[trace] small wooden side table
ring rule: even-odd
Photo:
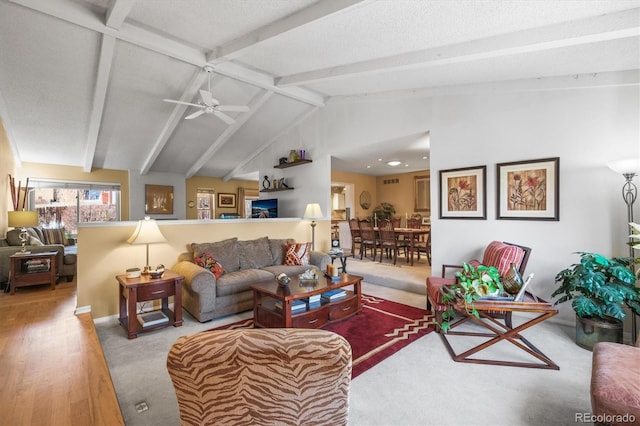
[[[21,287],[42,284],[51,284],[51,290],[55,290],[57,265],[56,260],[57,252],[52,252],[30,253],[25,253],[19,252],[10,256],[10,273],[9,277],[10,285],[10,294],[14,296],[16,287]],[[48,270],[39,269],[37,264],[43,262],[48,264]],[[30,270],[32,266],[34,269]]]
[[[126,274],[116,276],[119,286],[119,322],[126,330],[129,339],[135,339],[139,333],[155,330],[172,325],[176,327],[182,326],[181,288],[184,277],[170,270],[166,270],[161,278],[155,279],[145,273],[138,278],[127,278]],[[162,299],[161,311],[169,318],[169,322],[143,327],[137,320],[137,302],[158,300]],[[168,300],[170,296],[174,296],[174,307],[173,311],[169,309]]]

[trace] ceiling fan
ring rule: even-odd
[[[196,118],[204,114],[212,114],[219,118],[227,124],[231,124],[235,123],[235,119],[223,112],[248,112],[250,109],[246,106],[220,105],[219,101],[212,96],[210,84],[211,80],[211,75],[213,72],[213,67],[209,66],[205,66],[204,69],[208,74],[208,90],[199,90],[201,98],[201,102],[197,104],[188,102],[168,99],[163,99],[166,102],[192,106],[200,109],[184,118],[189,120]]]

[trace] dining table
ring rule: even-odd
[[[413,266],[414,262],[415,242],[420,236],[424,236],[429,234],[431,228],[394,228],[394,231],[397,237],[402,236],[409,242],[410,258],[410,265]],[[379,228],[378,227],[374,227],[374,231],[378,234]]]

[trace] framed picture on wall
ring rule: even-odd
[[[218,193],[217,204],[219,209],[220,208],[236,208],[237,203],[236,198],[236,194],[230,193]]]
[[[146,184],[145,187],[145,214],[173,214],[173,205],[174,199],[173,186],[155,185]]]
[[[439,195],[440,201],[439,206],[439,218],[444,219],[486,219],[486,166],[476,166],[456,169],[442,170],[439,173]]]
[[[550,158],[497,164],[497,219],[540,220],[559,221],[559,157]]]

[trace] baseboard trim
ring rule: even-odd
[[[75,315],[83,314],[87,313],[91,313],[91,305],[88,305],[84,306],[76,307],[75,311],[74,312]]]

